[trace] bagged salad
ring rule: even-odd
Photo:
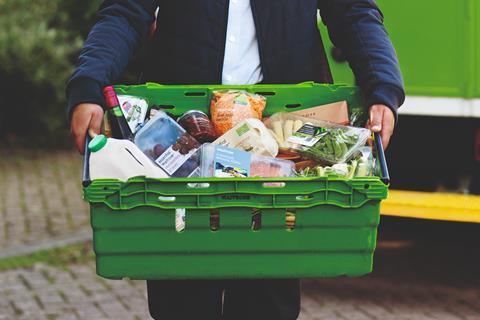
[[[300,117],[289,113],[276,113],[264,122],[277,141],[281,149],[297,152],[307,158],[330,164],[345,163],[355,154],[360,147],[364,146],[371,133],[368,129],[340,125],[329,122]]]

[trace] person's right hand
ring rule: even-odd
[[[85,139],[87,131],[91,136],[95,134],[99,134],[101,130],[104,112],[101,106],[96,104],[84,103],[76,106],[74,110],[72,115],[71,126],[71,133],[74,139],[77,150],[82,154],[84,154],[85,143]]]

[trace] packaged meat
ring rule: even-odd
[[[243,150],[229,148],[213,144],[204,144],[201,149],[201,176],[206,177],[287,177],[295,175],[295,164],[291,161],[262,156],[243,151]]]
[[[229,90],[225,91],[214,91],[211,103],[211,117],[216,131],[219,136],[222,135],[242,121],[251,118],[262,119],[262,114],[266,104],[266,99],[262,96],[250,93],[240,90]]]
[[[135,144],[151,159],[171,177],[189,177],[198,174],[200,157],[198,150],[201,145],[191,136],[174,120],[163,111],[160,111],[143,127],[139,130],[134,139]]]
[[[263,123],[263,122],[257,119],[246,119],[231,129],[219,138],[213,142],[215,144],[231,148],[239,149],[259,155],[275,157],[277,156],[279,147],[272,135]]]

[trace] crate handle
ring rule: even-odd
[[[90,144],[91,138],[88,132],[86,133],[85,142],[85,149],[83,159],[83,163],[82,184],[84,188],[88,187],[91,183],[89,172],[89,165],[90,151],[88,147],[89,142]]]
[[[295,197],[296,201],[300,201],[304,202],[313,200],[315,198],[311,195],[299,195]]]
[[[381,138],[380,134],[377,132],[375,133],[374,134],[375,146],[377,150],[377,153],[380,165],[381,175],[381,180],[384,184],[388,185],[390,182],[390,178],[388,168],[386,161],[385,155]]]
[[[210,183],[187,183],[187,188],[192,189],[208,189],[210,187]]]
[[[170,203],[171,202],[175,202],[176,198],[175,196],[159,196],[158,199],[160,202],[166,202]]]
[[[265,182],[261,185],[265,188],[284,188],[286,185],[286,183],[284,182]]]

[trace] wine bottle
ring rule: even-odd
[[[113,138],[120,139],[130,139],[132,135],[130,128],[124,116],[117,96],[114,90],[114,86],[108,86],[104,88],[103,93],[105,98],[108,115],[109,122]]]

